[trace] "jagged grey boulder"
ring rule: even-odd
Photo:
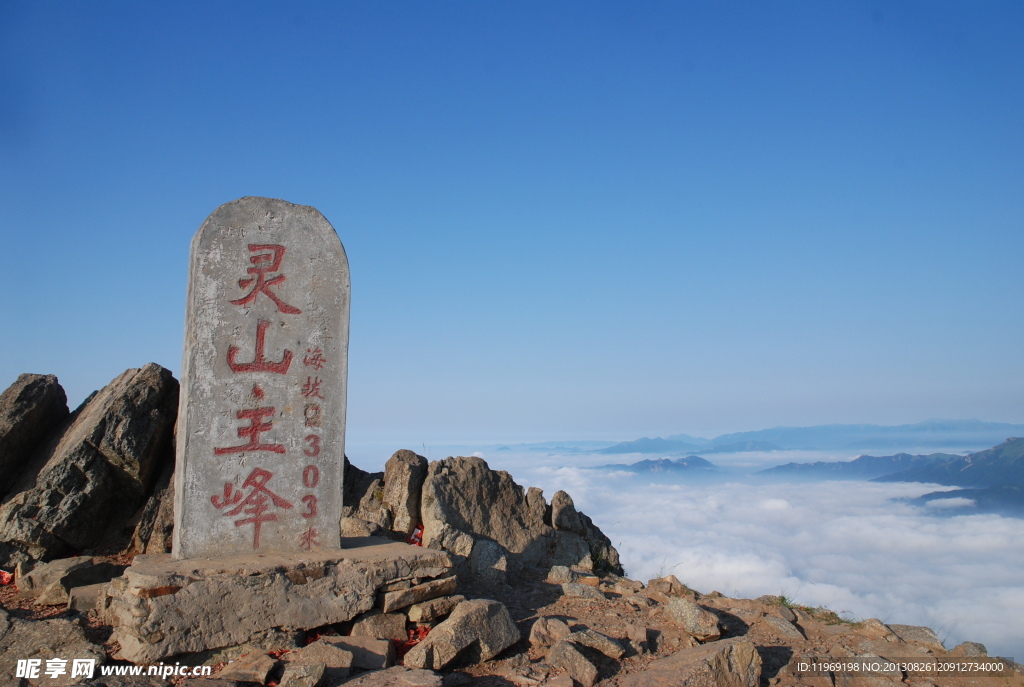
[[[456,457],[430,463],[422,490],[421,507],[425,546],[442,549],[460,556],[469,556],[473,548],[472,540],[488,540],[499,545],[509,554],[507,573],[514,574],[521,565],[541,565],[564,564],[616,573],[622,572],[617,553],[607,538],[586,516],[575,511],[574,527],[585,534],[552,528],[552,514],[538,489],[523,490],[507,472],[491,470],[485,461],[477,457]],[[567,495],[559,499],[567,518],[571,501]]]
[[[408,450],[398,450],[386,463],[383,483],[382,504],[390,512],[393,531],[407,536],[412,533],[419,521],[421,489],[427,473],[427,459]]]
[[[675,597],[671,599],[665,608],[667,615],[682,627],[685,631],[698,640],[704,642],[715,640],[722,636],[717,616],[688,599]]]
[[[47,560],[122,538],[127,522],[145,501],[162,460],[169,459],[170,437],[177,409],[178,383],[167,369],[151,363],[140,369],[129,369],[88,400],[76,413],[76,417],[29,465],[14,488],[16,492],[0,509],[0,563],[8,565],[30,559]]]
[[[463,602],[457,606],[448,619],[436,626],[424,640],[414,646],[405,657],[404,663],[407,667],[439,670],[450,664],[460,652],[469,648],[474,654],[473,658],[479,661],[489,660],[520,640],[520,634],[506,607],[497,601],[480,599]]]
[[[643,672],[626,675],[619,679],[619,687],[704,687],[708,686],[725,687],[755,687],[759,686],[762,662],[756,647],[751,641],[743,638],[733,638],[681,650],[667,657],[651,662]]]
[[[541,616],[534,623],[531,628],[529,639],[531,646],[539,649],[543,652],[570,635],[571,631],[567,623],[560,619],[552,617]]]
[[[591,629],[587,629],[574,632],[568,635],[566,639],[580,646],[591,648],[612,659],[620,659],[625,654],[625,650],[618,641],[608,636]]]
[[[598,680],[598,669],[575,643],[567,640],[561,640],[553,647],[545,660],[551,665],[565,670],[570,677],[585,687],[592,687]]]
[[[54,375],[21,374],[14,383],[0,395],[0,496],[7,494],[13,487],[17,478],[35,450],[66,420],[69,414],[65,392]]]

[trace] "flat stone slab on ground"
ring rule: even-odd
[[[451,574],[452,560],[445,552],[374,538],[343,540],[348,549],[306,554],[273,554],[177,560],[166,554],[136,556],[133,565],[110,585],[107,615],[117,627],[113,638],[121,645],[120,657],[136,663],[153,663],[169,656],[243,644],[257,633],[274,628],[308,629],[349,620],[373,607],[379,587],[401,580],[446,577]]]

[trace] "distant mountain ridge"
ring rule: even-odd
[[[961,448],[969,449],[997,444],[1012,436],[1024,436],[1024,425],[973,420],[931,420],[919,423],[891,426],[864,424],[836,424],[807,427],[778,427],[762,430],[725,434],[708,440],[683,434],[666,437],[644,438],[620,443],[594,452],[604,454],[645,453],[692,453],[725,452],[725,446],[764,443],[772,445],[777,449],[764,449],[738,448],[736,452],[747,450],[822,450],[851,449],[855,450],[925,448]]]
[[[837,461],[829,462],[821,461],[810,463],[790,463],[759,471],[755,474],[771,477],[784,477],[809,478],[831,480],[868,480],[917,467],[936,464],[944,461],[962,457],[954,454],[940,453],[925,455],[912,455],[905,452],[890,456],[870,456],[864,455],[850,461]]]
[[[1011,484],[1024,485],[1024,438],[1011,438],[996,446],[964,456],[957,456],[932,464],[922,464],[897,472],[875,478],[873,481],[886,482],[927,482],[953,486],[986,488]]]
[[[592,469],[615,471],[621,471],[637,473],[681,472],[693,473],[698,472],[716,472],[720,469],[712,463],[698,456],[688,456],[673,460],[666,458],[640,461],[632,464],[613,464],[598,466]]]

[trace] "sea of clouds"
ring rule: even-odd
[[[494,469],[508,470],[520,485],[542,487],[548,500],[559,488],[569,492],[580,511],[586,512],[614,543],[629,577],[643,581],[670,573],[703,594],[716,590],[733,597],[752,598],[766,594],[783,594],[801,604],[827,607],[851,619],[877,618],[888,623],[925,625],[933,628],[949,649],[962,641],[981,641],[993,655],[1024,658],[1024,520],[993,515],[944,516],[938,509],[918,506],[902,501],[943,487],[913,483],[879,483],[842,481],[772,482],[749,478],[758,458],[736,455],[731,471],[715,480],[699,481],[657,473],[639,477],[589,468],[606,463],[629,463],[651,456],[606,456],[490,449],[475,451]],[[431,459],[470,454],[463,446],[428,450]],[[765,455],[763,467],[788,461]],[[728,457],[714,456],[715,463],[728,462]]]

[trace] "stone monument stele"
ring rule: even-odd
[[[245,197],[218,207],[202,224],[192,240],[176,451],[173,557],[183,559],[339,549],[343,486],[350,292],[350,278],[346,253],[335,230],[317,209],[268,198]]]

